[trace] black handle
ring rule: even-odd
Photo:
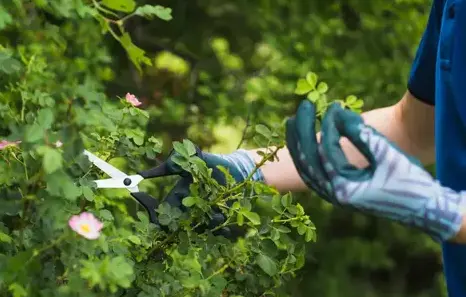
[[[150,222],[154,224],[158,224],[157,216],[156,215],[156,211],[155,211],[159,204],[159,202],[154,198],[146,193],[142,192],[136,192],[131,194],[146,210],[149,216],[149,218]]]

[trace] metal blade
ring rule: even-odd
[[[127,177],[112,179],[114,178],[98,180],[94,180],[98,188],[125,188],[129,190],[131,192],[139,192],[138,184],[143,180],[143,177],[139,175],[133,175],[129,176],[125,176]]]
[[[90,152],[84,149],[84,153],[94,165],[98,167],[104,172],[108,175],[113,178],[122,178],[127,177],[127,174],[126,174],[108,163],[101,159],[96,156]]]
[[[127,188],[127,186],[123,184],[123,179],[115,179],[109,178],[111,179],[94,180],[98,188]]]

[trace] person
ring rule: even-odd
[[[315,106],[307,100],[301,103],[295,115],[288,120],[286,126],[286,147],[278,152],[279,161],[267,163],[253,175],[253,180],[264,182],[275,187],[280,191],[303,191],[310,188],[332,204],[389,219],[425,232],[441,244],[447,288],[450,297],[466,297],[466,191],[466,92],[462,91],[466,80],[466,0],[433,0],[426,28],[418,47],[407,82],[407,90],[397,103],[387,107],[371,110],[358,115],[335,104],[330,107],[322,122],[321,133],[315,133]],[[220,164],[229,169],[236,181],[243,181],[261,159],[256,150],[240,150],[224,155],[199,151],[199,155],[211,169]],[[435,163],[437,179],[433,178],[422,166]],[[174,192],[183,187],[185,195],[188,182],[180,181]],[[214,170],[216,178],[221,179],[219,172]]]

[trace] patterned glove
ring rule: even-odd
[[[295,166],[299,174],[308,187],[314,190],[320,197],[333,204],[338,204],[331,187],[329,178],[322,164],[318,151],[318,143],[316,137],[316,109],[314,104],[305,99],[300,105],[295,116],[291,117],[286,124],[286,138],[287,146]]]
[[[366,213],[396,221],[408,226],[412,226],[420,229],[439,241],[444,241],[452,238],[460,230],[466,203],[466,194],[462,192],[457,192],[442,186],[424,169],[419,161],[403,153],[398,147],[372,128],[364,124],[362,118],[356,113],[343,109],[335,103],[328,110],[322,124],[322,142],[318,147],[319,155],[333,191],[333,198],[341,205],[357,209]],[[369,161],[370,167],[359,169],[348,162],[340,145],[341,136],[347,137]]]
[[[216,167],[219,165],[225,167],[233,177],[237,183],[244,181],[255,168],[255,164],[253,159],[246,150],[238,150],[230,154],[214,154],[203,152],[196,146],[196,155],[206,163],[207,167],[212,169],[212,176],[220,185],[226,185],[225,175]],[[173,161],[173,157],[178,154],[173,150],[164,163],[150,170],[140,173],[144,177],[151,177],[175,175],[181,176],[181,178],[175,185],[164,200],[169,203],[172,207],[177,207],[184,211],[188,209],[182,204],[182,200],[190,194],[189,186],[193,181],[191,174],[183,169]],[[211,229],[221,224],[225,221],[224,215],[217,209],[212,216],[209,225],[204,227]],[[241,230],[232,230],[229,228],[224,228],[215,233],[230,238],[238,236]],[[251,181],[264,181],[263,174],[259,168],[252,176]],[[203,228],[197,231],[202,232]]]

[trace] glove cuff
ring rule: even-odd
[[[442,187],[438,181],[436,183],[439,194],[436,199],[431,199],[427,202],[426,207],[418,216],[423,220],[425,225],[430,226],[431,236],[438,241],[446,241],[454,237],[461,229],[466,208],[466,191],[457,192],[447,187]]]
[[[223,154],[217,155],[232,164],[236,165],[239,172],[242,176],[242,179],[245,180],[255,169],[256,165],[252,156],[248,151],[243,149],[239,149],[230,154]],[[262,171],[260,167],[252,176],[251,180],[254,181],[264,182],[265,179]]]

